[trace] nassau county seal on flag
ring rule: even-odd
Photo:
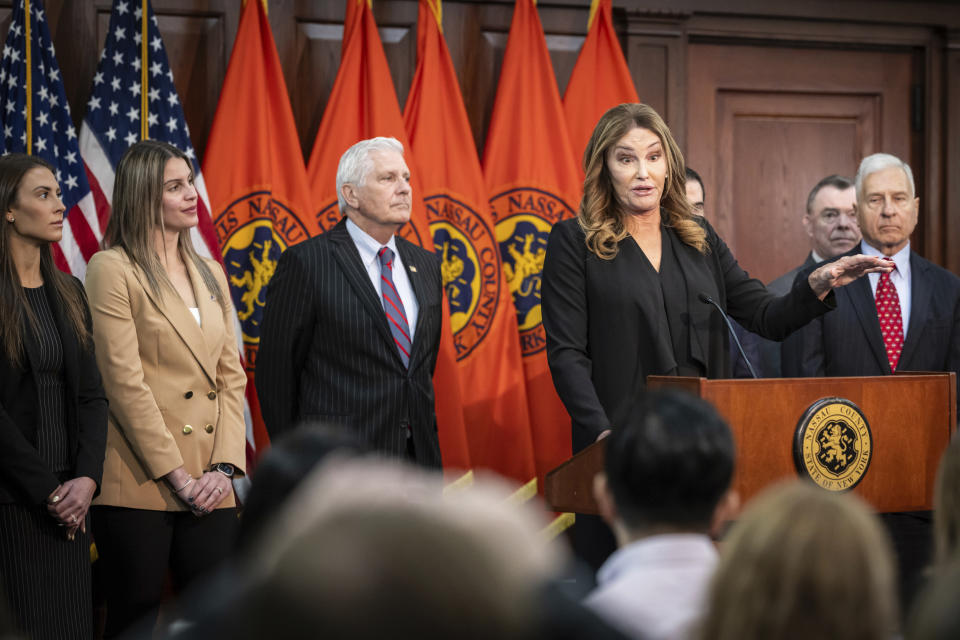
[[[247,371],[255,371],[257,349],[260,337],[260,327],[267,286],[274,272],[281,253],[288,247],[307,239],[310,235],[305,227],[287,206],[278,201],[268,191],[257,191],[235,200],[216,216],[214,224],[222,248],[224,260],[229,276],[231,295],[242,330]]]
[[[451,321],[457,361],[467,357],[486,337],[496,314],[500,287],[498,251],[499,247],[489,226],[473,209],[461,201],[446,195],[434,195],[425,199],[427,218],[432,235],[435,251],[440,258],[443,284],[450,305]]]
[[[496,195],[490,200],[496,222],[496,235],[506,280],[515,304],[523,356],[529,356],[543,351],[546,345],[545,334],[542,324],[541,299],[541,281],[548,237],[553,224],[574,215],[573,210],[558,197],[546,191],[532,188],[515,188]]]

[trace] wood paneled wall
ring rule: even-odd
[[[960,273],[960,99],[960,5],[950,0],[890,0],[881,4],[867,0],[810,0],[800,3],[789,0],[727,0],[614,0],[614,17],[639,95],[664,115],[682,148],[687,149],[689,104],[688,59],[691,46],[697,46],[816,49],[825,52],[851,50],[910,54],[915,60],[911,82],[912,114],[903,127],[913,127],[909,161],[915,166],[924,222],[918,244],[926,255]],[[152,0],[197,152],[203,155],[240,16],[241,0]],[[269,13],[304,154],[309,155],[339,64],[344,0],[269,0]],[[481,153],[494,99],[513,6],[512,0],[485,2],[446,0],[443,4],[444,30],[459,77],[475,140]],[[83,117],[98,56],[104,42],[111,4],[109,0],[44,0],[68,97],[78,124]],[[416,63],[416,0],[373,0],[374,9],[401,106],[405,100]],[[590,0],[539,0],[538,6],[562,94],[585,35]],[[6,34],[12,0],[0,0],[0,33]]]

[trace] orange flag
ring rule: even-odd
[[[571,431],[570,420],[555,391],[546,358],[544,330],[541,319],[540,281],[548,235],[554,222],[574,216],[580,193],[580,180],[542,28],[533,0],[516,0],[514,12],[484,154],[484,175],[496,223],[495,233],[498,241],[508,288],[513,295],[519,329],[538,478],[571,455]]]
[[[335,178],[340,156],[351,146],[361,140],[379,136],[390,136],[398,139],[407,151],[404,157],[411,172],[411,182],[414,198],[410,222],[398,234],[430,251],[434,249],[423,201],[423,194],[414,157],[406,137],[403,119],[369,0],[347,0],[345,33],[340,66],[314,145],[308,165],[308,176],[313,188],[313,202],[320,206],[315,218],[324,231],[332,227],[342,218],[337,201]],[[467,470],[471,468],[462,409],[459,375],[449,321],[449,313],[445,310],[434,383],[439,441],[445,470]]]
[[[571,75],[564,97],[563,104],[571,140],[578,164],[582,172],[582,156],[594,127],[602,115],[611,107],[628,102],[640,102],[613,25],[611,0],[592,0],[587,35]]]
[[[503,272],[488,196],[453,64],[442,33],[441,0],[420,0],[418,27],[418,63],[403,117],[423,189],[427,217],[436,251],[442,261],[443,282],[450,305],[452,329],[463,386],[464,414],[473,466],[488,468],[530,487],[528,493],[536,491],[534,461],[515,311]]]
[[[265,293],[281,252],[287,247],[307,239],[316,231],[304,164],[281,67],[264,6],[260,1],[248,1],[243,9],[236,38],[210,135],[203,165],[214,222],[229,280],[232,299],[237,311],[242,331],[248,379],[247,387],[254,419],[254,434],[258,453],[269,441],[255,401],[254,372]]]

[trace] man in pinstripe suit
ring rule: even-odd
[[[392,138],[375,138],[357,143],[342,155],[337,171],[338,204],[345,217],[330,231],[287,249],[282,255],[276,272],[268,286],[256,366],[256,385],[267,430],[274,439],[304,421],[317,421],[351,430],[369,447],[392,457],[407,458],[427,467],[439,467],[441,462],[436,425],[432,379],[440,341],[442,291],[439,260],[431,253],[393,234],[410,218],[412,194],[402,143]]]

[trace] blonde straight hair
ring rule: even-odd
[[[144,272],[150,289],[158,298],[162,298],[164,286],[173,287],[155,249],[155,231],[165,231],[162,212],[163,178],[167,162],[172,159],[183,159],[191,169],[190,179],[193,180],[192,162],[184,153],[172,145],[159,141],[145,140],[132,145],[123,156],[117,168],[113,193],[112,211],[104,236],[104,247],[120,247],[130,260]],[[205,286],[223,308],[226,304],[225,295],[210,269],[194,250],[189,229],[180,231],[178,245],[181,256],[195,265]]]

